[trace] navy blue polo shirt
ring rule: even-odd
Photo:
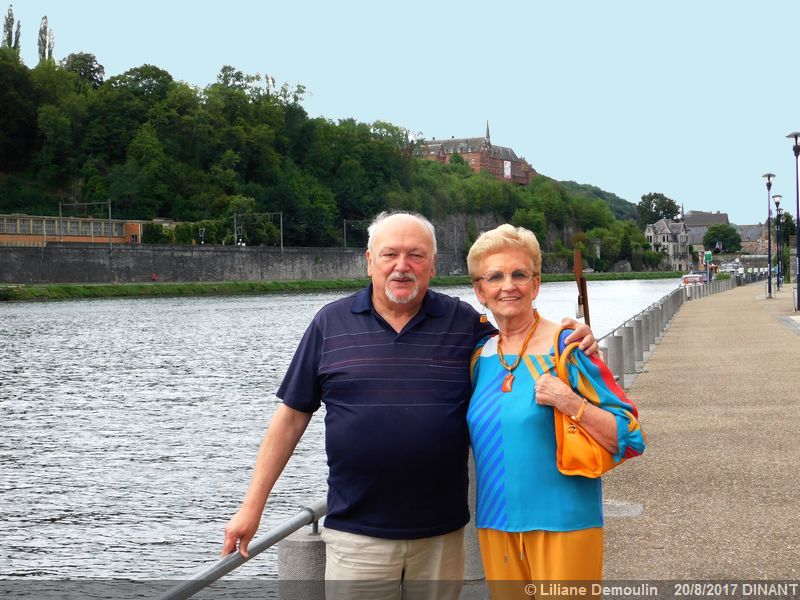
[[[306,331],[277,394],[289,408],[310,413],[326,403],[326,448],[329,470],[326,527],[374,537],[394,539],[416,539],[449,533],[462,527],[470,520],[467,502],[467,465],[469,437],[465,418],[470,395],[469,363],[473,347],[493,329],[489,324],[480,324],[478,313],[471,306],[455,298],[428,290],[419,311],[398,335],[372,307],[371,287],[322,307]]]

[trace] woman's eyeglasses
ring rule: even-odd
[[[496,270],[492,270],[487,272],[476,280],[483,280],[489,287],[501,287],[507,278],[510,278],[512,284],[520,286],[529,283],[533,277],[533,272],[522,269],[518,269],[508,273]]]

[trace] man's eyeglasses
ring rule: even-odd
[[[520,286],[528,284],[533,279],[533,272],[522,269],[516,269],[509,273],[505,273],[501,271],[495,270],[488,271],[482,276],[476,279],[477,281],[482,280],[490,287],[499,287],[503,285],[507,277],[511,279],[512,284]]]

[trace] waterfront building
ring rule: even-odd
[[[689,233],[684,221],[673,221],[663,218],[655,223],[646,225],[645,236],[652,249],[665,255],[669,262],[671,269],[677,271],[688,270],[690,261],[689,250]]]

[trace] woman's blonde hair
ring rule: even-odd
[[[542,258],[538,241],[532,232],[522,227],[515,227],[509,224],[503,224],[492,230],[482,233],[471,247],[467,257],[467,263],[469,274],[475,280],[484,274],[478,272],[482,261],[488,255],[497,253],[510,248],[519,248],[527,252],[530,256],[532,263],[534,277],[540,275]]]

